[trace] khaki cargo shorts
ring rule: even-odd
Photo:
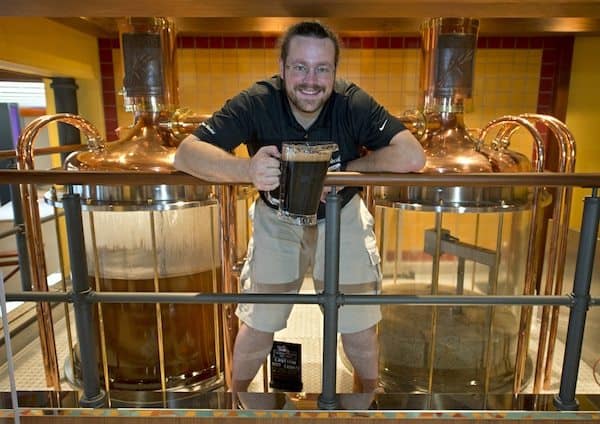
[[[312,266],[315,289],[319,292],[323,290],[325,224],[324,220],[315,226],[302,226],[287,224],[279,220],[275,211],[258,199],[250,209],[249,214],[253,224],[253,235],[248,247],[248,255],[241,274],[241,291],[245,293],[298,293],[309,267]],[[373,230],[373,218],[358,194],[341,210],[340,253],[340,268],[339,273],[340,291],[345,294],[375,294],[380,292],[381,284],[380,259]],[[267,332],[273,332],[285,329],[293,304],[239,304],[236,313],[240,320],[255,329]],[[338,330],[342,333],[351,333],[364,330],[378,323],[381,318],[380,305],[347,305],[340,308],[339,313]]]

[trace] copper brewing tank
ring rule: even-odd
[[[119,27],[124,70],[123,93],[125,109],[133,113],[134,121],[131,127],[119,130],[119,141],[93,140],[85,151],[73,152],[63,163],[67,170],[137,171],[156,172],[156,185],[71,185],[67,190],[81,195],[87,260],[91,287],[97,291],[204,292],[221,291],[221,267],[219,233],[220,216],[212,186],[173,186],[161,184],[160,174],[174,172],[173,161],[183,126],[177,119],[177,87],[175,53],[175,34],[172,21],[165,18],[128,18]],[[94,314],[98,345],[99,370],[106,390],[164,391],[169,389],[206,390],[223,385],[223,365],[221,311],[219,305],[167,304],[99,304]],[[61,193],[56,190],[49,196],[51,202],[60,206]],[[74,379],[78,379],[78,356],[75,348]]]
[[[374,188],[377,224],[384,278],[382,289],[383,294],[421,295],[430,294],[453,295],[520,294],[527,279],[527,263],[535,211],[540,197],[536,191],[526,187],[378,187]],[[511,392],[513,388],[519,327],[519,309],[514,307],[444,307],[383,305],[383,318],[380,324],[380,382],[388,392],[475,393]],[[524,155],[508,149],[510,142],[501,138],[487,144],[464,124],[464,110],[472,100],[474,67],[479,21],[471,18],[434,18],[422,24],[421,104],[419,112],[404,116],[409,128],[420,140],[427,156],[423,173],[482,173],[531,171],[541,163],[542,152],[537,149],[534,164]],[[523,119],[515,118],[521,124],[540,142],[535,128]],[[531,362],[526,359],[523,369],[525,377],[531,375]]]
[[[69,170],[146,171],[161,173],[174,171],[173,162],[176,147],[180,141],[179,133],[169,130],[175,127],[173,120],[177,115],[177,90],[175,48],[175,33],[172,21],[165,18],[130,18],[119,25],[124,69],[123,94],[125,110],[133,112],[134,120],[132,127],[120,129],[118,141],[108,143],[100,141],[89,145],[88,151],[74,152],[65,160],[64,167]],[[149,186],[72,186],[73,190],[82,196],[88,206],[117,205],[120,209],[130,205],[136,209],[146,206],[150,208],[171,208],[178,202],[211,200],[213,191],[210,186],[169,186],[158,184]]]
[[[423,121],[418,126],[415,122],[415,114],[406,118],[410,130],[417,131],[426,154],[426,163],[422,173],[476,173],[532,171],[532,165],[528,158],[516,152],[508,150],[506,145],[496,144],[487,147],[466,128],[464,120],[465,107],[472,101],[474,69],[479,20],[471,18],[435,18],[423,23],[421,29],[421,64],[420,85],[421,99],[419,119]],[[520,207],[530,202],[529,189],[518,187],[378,187],[375,191],[377,204],[408,209],[431,210],[475,210],[479,211]]]

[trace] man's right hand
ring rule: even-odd
[[[264,146],[258,150],[256,154],[250,159],[249,173],[251,181],[258,190],[265,191],[269,191],[278,187],[280,183],[279,177],[281,172],[280,169],[280,152],[276,146]]]

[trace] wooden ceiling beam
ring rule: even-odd
[[[2,0],[1,16],[12,16],[77,17],[82,16],[100,17],[133,16],[210,17],[327,17],[350,18],[423,18],[435,16],[454,16],[459,12],[460,16],[473,16],[481,18],[532,18],[575,17],[600,18],[600,3],[596,0],[501,0],[453,0],[449,1],[429,0],[283,0],[276,1],[222,0],[105,0],[92,2],[77,0],[22,0],[14,1]]]

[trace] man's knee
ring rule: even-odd
[[[378,344],[376,326],[372,326],[364,330],[352,333],[342,334],[342,343],[346,354],[350,357],[367,357],[375,355],[378,355]]]
[[[244,324],[240,328],[235,342],[234,353],[234,358],[238,358],[244,360],[264,359],[271,349],[272,348],[274,333],[257,330]]]

